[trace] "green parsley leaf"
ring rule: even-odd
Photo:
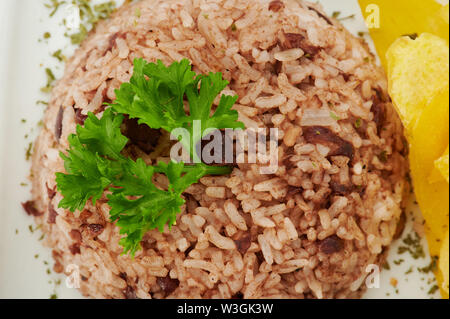
[[[66,57],[62,54],[62,50],[60,49],[56,51],[52,54],[52,57],[56,58],[59,62],[63,62],[66,61]]]
[[[88,30],[84,25],[80,25],[80,29],[79,32],[72,34],[69,36],[71,40],[71,43],[74,45],[80,44],[87,36],[88,34]]]
[[[339,11],[335,11],[332,13],[332,17],[334,18],[338,18],[340,16],[341,12]]]
[[[331,110],[330,112],[330,117],[336,121],[337,121],[341,120],[341,118],[333,112]]]
[[[97,14],[97,18],[96,16],[93,22],[97,22],[98,20],[105,19],[109,18],[111,14],[115,11],[116,7],[116,3],[113,1],[108,1],[110,2],[105,2],[100,4],[94,5],[93,9]]]
[[[121,150],[125,147],[128,140],[121,132],[120,127],[123,121],[123,116],[114,114],[111,109],[107,109],[103,114],[103,118],[99,119],[92,113],[89,114],[84,127],[80,126],[77,127],[77,134],[81,143],[86,144],[89,149],[97,151],[99,155],[115,159],[119,159]]]
[[[183,99],[188,85],[193,85],[195,78],[195,73],[190,70],[189,60],[183,60],[179,63],[175,63],[167,67],[160,61],[156,64],[148,64],[144,59],[136,59],[134,62],[134,73],[129,83],[122,84],[119,90],[116,90],[116,100],[112,107],[117,113],[127,114],[132,118],[139,118],[139,124],[145,124],[154,129],[163,129],[169,132],[178,127],[184,127],[188,120],[183,108]],[[146,77],[150,77],[147,81]]]
[[[90,112],[83,126],[77,125],[76,133],[68,137],[69,147],[67,154],[61,153],[67,173],[56,173],[57,189],[64,197],[58,206],[73,211],[83,209],[89,199],[94,203],[104,195],[105,190],[109,191],[107,198],[110,209],[110,221],[115,222],[124,236],[119,242],[124,248],[123,253],[129,253],[134,256],[145,233],[152,229],[158,229],[162,232],[167,224],[169,228],[175,223],[176,217],[185,201],[181,196],[188,187],[207,175],[221,175],[230,173],[230,167],[209,166],[201,162],[193,165],[171,162],[149,166],[141,158],[134,161],[121,154],[129,140],[121,132],[124,115],[138,119],[139,124],[146,124],[152,128],[170,131],[181,126],[192,132],[194,119],[201,121],[202,137],[214,128],[244,128],[243,124],[237,121],[238,113],[231,109],[238,97],[222,96],[216,110],[212,112],[213,101],[228,84],[220,73],[205,75],[198,75],[192,71],[188,59],[167,67],[161,62],[154,64],[139,59],[134,61],[134,73],[129,83],[124,83],[116,93],[116,102],[104,111],[101,119]],[[153,183],[154,174],[164,174],[168,180],[168,189],[162,189]],[[184,102],[187,98],[191,110],[187,114],[184,109]]]
[[[48,4],[44,4],[44,6],[52,10],[49,16],[51,17],[56,13],[60,6],[61,5],[65,3],[65,1],[51,0],[49,1],[52,3]]]
[[[120,188],[113,189],[113,194],[108,196],[111,209],[111,220],[118,220],[117,224],[120,228],[120,234],[127,234],[127,237],[122,238],[120,242],[125,251],[130,251],[133,256],[139,246],[140,242],[145,232],[156,227],[162,232],[166,223],[172,225],[175,221],[176,215],[180,212],[180,208],[184,201],[179,194],[171,190],[165,191],[158,189],[152,182],[152,178],[155,172],[154,167],[148,166],[144,163],[142,159],[138,159],[136,162],[130,161],[130,165],[122,178],[116,183]],[[183,167],[183,163],[175,164],[171,162],[170,166],[175,165]],[[138,196],[138,199],[128,199],[127,196]]]
[[[41,88],[41,91],[45,93],[50,93],[53,87],[53,84],[56,79],[56,78],[51,69],[49,68],[45,68],[45,72],[47,77],[47,82],[46,86]]]

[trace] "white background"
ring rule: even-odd
[[[29,143],[33,141],[38,132],[37,124],[41,118],[45,106],[35,104],[39,100],[48,100],[48,96],[40,92],[40,88],[46,84],[45,67],[51,67],[57,77],[61,76],[64,67],[49,55],[62,47],[67,55],[73,50],[64,34],[64,28],[60,24],[65,13],[65,9],[60,9],[57,15],[50,20],[48,10],[43,6],[44,0],[0,0],[0,162],[0,298],[48,298],[53,292],[57,292],[59,298],[77,298],[81,297],[77,290],[65,288],[64,276],[46,273],[53,265],[50,250],[42,247],[38,239],[41,235],[39,231],[31,233],[28,228],[34,222],[22,210],[20,203],[30,198],[29,188],[20,185],[28,180],[29,163],[25,159],[25,152]],[[399,257],[396,253],[400,240],[393,244],[389,258],[391,267],[390,271],[382,270],[380,288],[369,290],[365,298],[431,298],[427,293],[432,284],[426,283],[431,277],[419,274],[417,270],[407,276],[403,275],[411,266],[420,267],[428,265],[429,259],[414,260],[406,254]],[[356,0],[321,0],[329,15],[334,11],[340,11],[342,16],[356,13],[356,18],[345,22],[346,26],[355,34],[366,29]],[[398,294],[389,283],[392,277],[398,280]],[[45,32],[51,32],[51,40],[38,42]],[[406,260],[398,267],[392,262],[401,258]],[[54,280],[61,279],[62,284],[55,288]],[[411,230],[411,224],[408,225],[406,233]],[[26,123],[22,123],[20,119],[26,119]]]

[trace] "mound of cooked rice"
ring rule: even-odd
[[[34,213],[45,234],[45,243],[54,250],[55,271],[70,273],[77,264],[81,273],[80,290],[86,297],[105,298],[338,298],[359,297],[364,290],[367,264],[381,264],[386,249],[394,237],[401,214],[401,203],[407,169],[401,125],[388,98],[385,77],[364,42],[348,33],[339,22],[326,16],[318,5],[301,1],[237,0],[144,0],[121,7],[110,20],[101,22],[67,64],[65,74],[53,91],[51,102],[45,114],[44,127],[34,149],[32,170]],[[274,175],[260,175],[259,164],[238,164],[230,176],[206,177],[185,192],[186,204],[171,231],[160,233],[156,229],[147,233],[134,260],[120,252],[118,227],[108,221],[109,209],[106,196],[95,205],[89,203],[83,211],[74,214],[57,206],[62,197],[55,189],[55,172],[64,172],[64,165],[58,153],[68,148],[67,137],[85,120],[87,112],[103,113],[103,103],[115,100],[114,90],[131,77],[134,59],[140,57],[153,62],[159,59],[166,64],[188,57],[197,73],[222,72],[230,84],[226,92],[239,95],[236,109],[247,128],[279,128],[279,169]],[[129,146],[130,153],[154,164],[164,153],[144,149],[149,137],[140,136],[137,130],[137,142]]]

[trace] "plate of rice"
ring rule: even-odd
[[[0,228],[0,298],[94,298],[135,299],[270,298],[319,299],[350,298],[440,298],[430,267],[433,263],[420,230],[421,217],[408,180],[408,152],[401,122],[389,97],[387,80],[375,51],[357,1],[250,0],[140,0],[106,5],[100,1],[92,1],[89,9],[46,1],[22,1],[20,6],[14,1],[1,1],[2,38],[7,45],[1,53],[0,128],[1,221]],[[181,81],[190,82],[180,97],[179,111],[170,110],[174,97],[159,105],[166,112],[161,121],[181,110],[183,120],[194,117],[194,101],[208,91],[207,83],[223,83],[218,95],[209,98],[211,117],[222,115],[220,125],[231,122],[256,130],[276,129],[277,168],[269,173],[261,173],[267,162],[250,159],[251,143],[243,144],[243,162],[231,161],[223,174],[200,174],[181,190],[169,217],[173,195],[194,165],[171,179],[169,130],[150,112],[151,100],[142,89],[158,91],[157,101],[175,94]],[[92,30],[83,25],[84,14],[72,16],[73,12],[87,12]],[[96,178],[88,177],[92,157],[97,164]],[[95,141],[102,133],[110,144],[97,145]],[[147,179],[138,180],[139,173],[150,172]],[[226,110],[227,97],[236,97]],[[139,187],[156,188],[145,194]],[[177,67],[187,75],[180,76],[173,70]],[[151,196],[161,196],[159,203]]]

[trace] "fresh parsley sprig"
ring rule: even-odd
[[[156,64],[137,58],[134,62],[134,73],[129,83],[124,83],[116,93],[116,100],[104,112],[101,118],[97,118],[93,113],[89,113],[84,126],[78,125],[76,133],[69,137],[69,149],[66,154],[60,153],[65,165],[66,173],[56,173],[57,190],[64,196],[58,206],[73,211],[83,209],[89,199],[94,203],[103,196],[106,189],[110,192],[107,196],[111,222],[117,222],[121,234],[126,235],[120,241],[125,253],[135,254],[145,233],[156,228],[162,232],[166,224],[170,227],[175,223],[176,217],[185,201],[181,196],[188,187],[207,175],[221,175],[230,173],[230,167],[209,166],[201,162],[193,165],[171,162],[149,166],[141,158],[135,161],[122,155],[129,139],[121,133],[121,126],[125,115],[138,119],[139,124],[145,124],[154,129],[163,129],[169,132],[176,128],[184,128],[191,133],[190,145],[183,145],[191,149],[191,159],[199,159],[195,147],[203,136],[212,130],[226,128],[244,128],[244,124],[238,121],[238,113],[231,109],[238,97],[222,95],[218,107],[212,112],[212,103],[229,82],[222,79],[222,73],[199,75],[192,71],[188,60],[178,61],[167,67],[160,61]],[[169,183],[167,189],[162,189],[153,183],[154,174],[165,174]],[[193,120],[201,121],[201,136],[195,138],[193,132]],[[184,104],[187,99],[189,112],[185,111]]]
[[[207,75],[198,75],[192,71],[189,60],[184,59],[167,67],[160,61],[156,64],[147,62],[142,59],[136,59],[134,63],[134,73],[129,83],[124,83],[116,93],[116,100],[111,106],[117,112],[138,119],[139,124],[145,124],[154,129],[163,129],[170,132],[177,128],[184,128],[191,134],[191,145],[183,145],[189,150],[195,162],[200,162],[197,152],[194,151],[200,139],[212,130],[229,128],[231,129],[244,128],[244,124],[238,121],[238,112],[231,109],[238,97],[222,95],[218,106],[211,116],[213,101],[228,84],[228,81],[224,80],[221,73],[211,73]],[[193,133],[193,124],[195,120],[201,121],[201,135]],[[189,114],[185,113],[184,106],[185,97],[189,105]]]

